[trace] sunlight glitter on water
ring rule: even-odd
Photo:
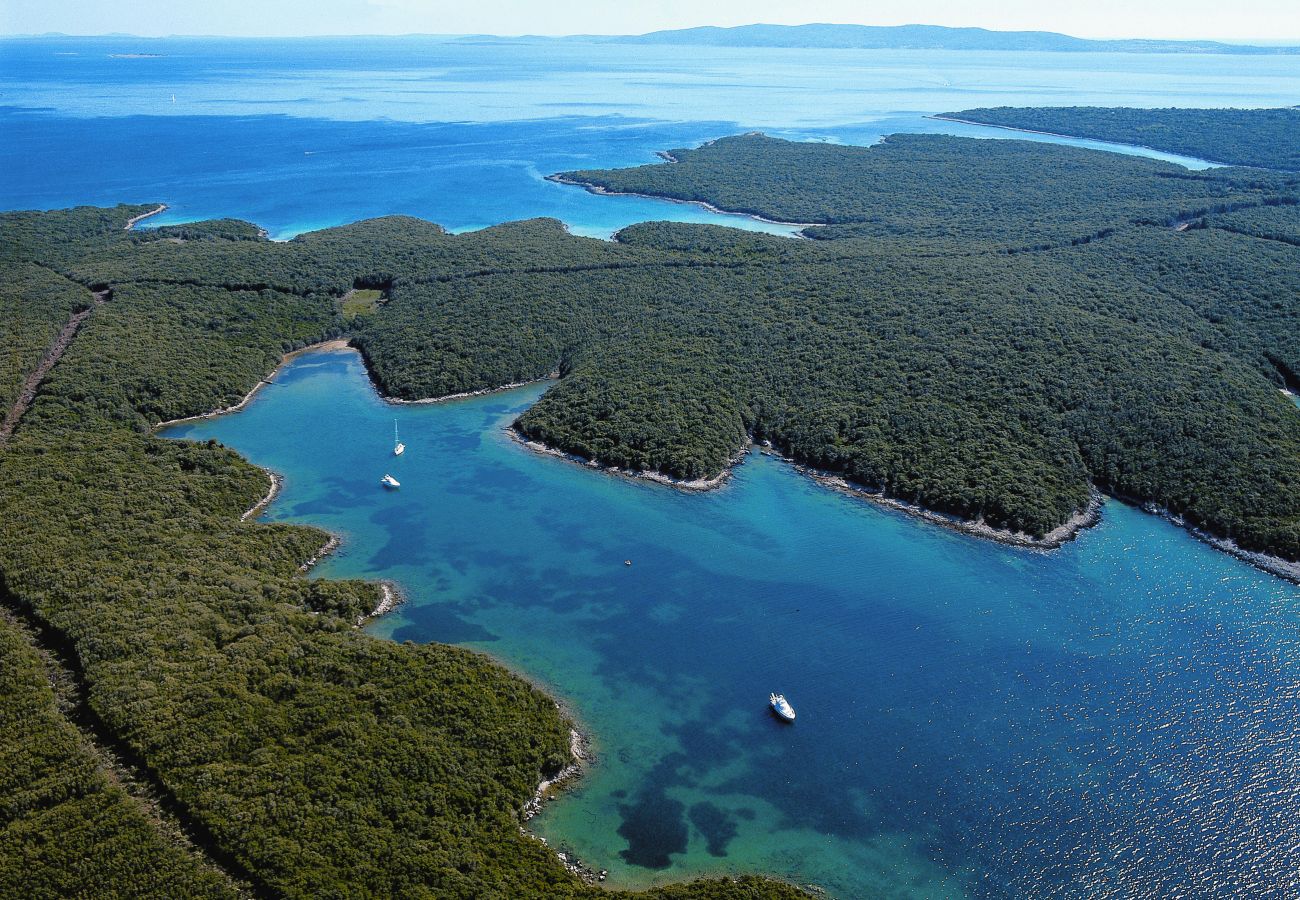
[[[270,518],[313,523],[346,534],[344,548],[318,574],[394,578],[412,600],[370,630],[396,640],[446,640],[486,650],[552,688],[592,732],[599,761],[572,793],[532,822],[553,843],[610,872],[611,884],[634,886],[717,872],[764,871],[827,887],[835,896],[1049,896],[1286,895],[1300,868],[1300,775],[1293,750],[1300,738],[1300,590],[1217,552],[1165,521],[1110,501],[1101,524],[1058,552],[1023,551],[960,535],[825,490],[777,460],[753,453],[722,490],[695,496],[602,474],[522,449],[502,429],[543,390],[537,387],[443,405],[391,407],[376,398],[354,353],[301,357],[242,413],[170,431],[171,436],[221,440],[287,476]],[[769,690],[785,691],[800,712],[794,727],[781,726],[765,709]],[[402,491],[386,495],[374,486],[381,468],[401,465]],[[394,414],[409,450],[396,464],[388,454]]]

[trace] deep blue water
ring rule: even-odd
[[[1005,138],[1007,131],[935,122],[925,114],[997,104],[1290,105],[1300,99],[1300,58],[897,51],[828,51],[450,43],[429,38],[284,40],[64,38],[0,41],[0,209],[47,208],[88,203],[165,201],[172,207],[154,225],[223,215],[248,218],[280,237],[387,213],[417,214],[459,231],[531,216],[557,216],[582,235],[605,236],[630,223],[650,219],[717,222],[788,231],[679,204],[635,198],[601,198],[541,178],[563,169],[651,163],[655,152],[757,127],[785,137],[867,144],[895,131],[936,131]]]
[[[220,440],[285,475],[285,490],[268,512],[272,520],[313,523],[345,535],[343,548],[317,575],[395,578],[411,601],[371,630],[398,640],[455,642],[486,650],[549,686],[573,709],[594,737],[600,761],[575,791],[533,821],[540,832],[628,886],[726,870],[775,872],[844,897],[1069,896],[1295,896],[1300,857],[1300,590],[1211,549],[1161,519],[1109,501],[1100,524],[1057,552],[1024,551],[965,536],[824,489],[778,460],[752,453],[724,488],[700,496],[616,477],[525,450],[503,428],[543,391],[542,386],[444,404],[392,406],[377,398],[355,353],[301,357],[240,414],[171,429],[168,436]],[[784,727],[764,707],[770,690],[784,690],[798,709],[798,723]],[[409,449],[400,460],[390,456],[393,419]],[[386,471],[403,481],[396,493],[377,485]]]

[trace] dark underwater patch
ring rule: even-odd
[[[454,611],[451,604],[435,603],[410,605],[402,611],[408,623],[396,629],[392,635],[392,639],[399,642],[408,640],[420,643],[436,641],[446,643],[488,642],[497,640],[498,636],[479,625],[463,618]]]
[[[651,869],[665,869],[671,865],[671,853],[685,853],[687,848],[688,830],[683,814],[685,805],[668,797],[660,790],[653,789],[641,794],[637,803],[620,805],[619,810],[623,819],[617,833],[628,841],[629,847],[619,854],[629,864]]]
[[[726,811],[709,802],[701,802],[693,805],[689,812],[690,821],[706,839],[708,852],[714,857],[725,857],[727,853],[727,846],[737,834],[738,830],[736,823]]]

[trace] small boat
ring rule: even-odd
[[[770,706],[774,713],[787,722],[794,722],[796,715],[793,708],[782,694],[772,693],[769,698]]]
[[[403,454],[405,450],[405,445],[400,440],[398,436],[398,430],[397,421],[394,419],[394,448],[393,453],[395,456],[399,456]]]
[[[381,479],[381,484],[388,488],[399,488],[401,483],[390,474],[385,474]]]

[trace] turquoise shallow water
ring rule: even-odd
[[[343,547],[316,575],[396,578],[411,601],[370,629],[397,640],[455,642],[487,651],[547,685],[573,709],[594,738],[599,761],[574,792],[534,820],[536,830],[628,886],[726,871],[765,871],[824,886],[837,896],[1294,896],[1300,863],[1300,590],[1205,546],[1161,519],[1109,501],[1101,523],[1058,552],[1029,552],[967,537],[825,490],[778,460],[752,453],[725,488],[694,495],[612,476],[526,450],[506,436],[505,426],[543,391],[541,386],[445,404],[392,406],[377,398],[355,353],[300,357],[240,414],[172,428],[169,437],[220,440],[286,477],[268,518],[316,524],[344,535]],[[764,707],[770,690],[784,691],[799,711],[798,723],[784,727]],[[409,450],[400,460],[389,456],[394,417]],[[396,493],[377,485],[386,471],[403,481]]]

